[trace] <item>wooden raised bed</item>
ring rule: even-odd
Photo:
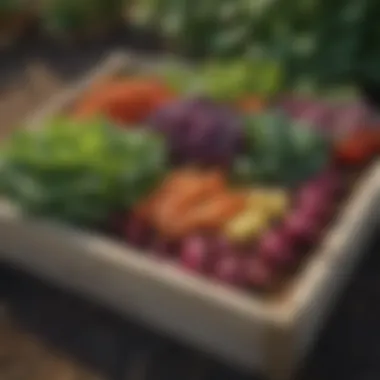
[[[318,248],[311,255],[285,292],[278,297],[269,297],[250,295],[184,272],[167,263],[159,263],[108,237],[73,229],[54,222],[27,218],[5,201],[0,208],[0,259],[11,263],[70,290],[96,300],[119,312],[140,320],[170,335],[211,353],[225,361],[248,369],[261,371],[271,379],[288,379],[297,367],[300,360],[306,355],[340,291],[348,280],[378,219],[377,211],[380,199],[380,163],[374,163],[358,180],[351,195]],[[114,54],[103,66],[74,88],[70,89],[42,111],[27,120],[26,127],[37,128],[41,120],[63,112],[92,84],[129,67],[133,70],[141,67],[140,62],[122,54]]]

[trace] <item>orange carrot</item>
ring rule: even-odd
[[[216,171],[205,172],[191,168],[185,168],[187,169],[182,169],[171,174],[164,182],[158,192],[172,195],[173,197],[178,198],[187,197],[191,195],[204,197],[208,195],[222,191],[226,185],[226,181],[223,173]]]
[[[188,205],[187,209],[181,210],[174,208],[171,213],[170,218],[166,219],[165,223],[159,223],[158,228],[161,233],[175,237],[181,237],[204,230],[218,230],[231,218],[239,212],[243,210],[246,205],[247,198],[245,194],[238,194],[222,193],[203,201],[192,205]]]
[[[116,79],[96,87],[82,99],[76,106],[71,116],[82,118],[87,118],[99,114],[104,114],[116,122],[124,124],[142,122],[154,111],[174,98],[174,94],[163,84],[158,81],[147,79],[136,78],[134,79]]]
[[[217,196],[210,199],[191,210],[187,216],[189,224],[193,224],[194,228],[205,229],[218,229],[224,225],[228,220],[245,208],[247,201],[247,195],[242,193],[222,193]]]
[[[160,232],[166,234],[180,234],[181,231],[189,230],[187,224],[192,223],[191,218],[200,225],[200,222],[190,215],[201,205],[208,202],[226,205],[221,212],[228,214],[231,212],[226,210],[238,207],[237,196],[234,204],[231,195],[226,193],[226,181],[222,172],[215,170],[205,172],[192,168],[187,168],[173,172],[155,192],[147,199],[142,202],[137,206],[135,211],[140,217],[147,218],[150,223]],[[215,223],[207,221],[203,224],[210,224]],[[186,214],[191,216],[186,221]],[[219,214],[213,217],[218,217]]]

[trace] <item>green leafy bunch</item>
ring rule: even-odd
[[[294,186],[311,177],[323,169],[329,161],[331,149],[329,141],[320,133],[307,125],[294,122],[280,112],[275,111],[247,117],[245,125],[245,152],[236,162],[234,173],[239,180],[246,181],[256,181],[271,184],[289,186]]]
[[[105,221],[111,213],[127,209],[152,189],[164,173],[166,164],[166,149],[162,140],[156,136],[140,130],[123,130],[109,125],[101,119],[80,123],[64,119],[58,119],[50,122],[39,131],[20,130],[13,135],[3,148],[0,170],[2,193],[27,213],[46,215],[73,223],[84,225],[94,225]]]
[[[227,62],[211,61],[189,70],[185,68],[171,68],[165,72],[163,74],[167,82],[177,90],[183,93],[194,93],[201,94],[216,100],[223,101],[233,101],[248,95],[257,95],[265,98],[273,96],[281,90],[283,75],[281,66],[276,61],[266,58],[254,59],[230,60]]]

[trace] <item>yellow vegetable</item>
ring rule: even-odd
[[[290,205],[290,201],[289,196],[286,191],[279,189],[256,189],[249,195],[248,202],[248,207],[253,212],[258,210],[268,214],[268,218],[275,218],[283,216],[288,210]]]
[[[282,216],[286,214],[290,207],[290,198],[288,194],[284,191],[282,190],[272,190],[268,192],[267,204],[266,206],[269,213],[272,218],[282,217]]]
[[[269,220],[266,214],[260,211],[256,212],[252,212],[251,209],[240,214],[233,219],[225,226],[224,233],[230,240],[235,241],[243,242],[249,239],[257,237],[261,234],[268,228]]]
[[[267,202],[266,189],[256,189],[250,193],[248,197],[247,206],[250,210],[255,209],[261,208],[266,205]]]

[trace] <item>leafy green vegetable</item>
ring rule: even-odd
[[[15,133],[7,143],[2,153],[0,169],[0,188],[3,194],[20,206],[26,212],[47,215],[74,223],[89,225],[97,224],[105,220],[111,212],[129,207],[141,197],[148,193],[164,173],[166,162],[166,150],[161,138],[141,130],[124,130],[110,126],[101,120],[82,123],[61,119],[54,121],[38,132],[22,130]]]
[[[264,98],[273,96],[279,92],[282,88],[283,73],[279,64],[273,60],[262,58],[234,60],[223,62],[212,61],[194,68],[191,70],[178,68],[169,70],[163,74],[169,84],[177,90],[181,92],[201,94],[220,101],[233,101],[248,95],[255,94]]]
[[[278,184],[288,186],[294,186],[320,171],[327,163],[329,159],[330,147],[328,142],[322,135],[305,125],[293,124],[282,114],[276,112],[247,117],[245,128],[245,152],[236,162],[234,172],[236,178],[245,181],[257,181],[272,184]]]

